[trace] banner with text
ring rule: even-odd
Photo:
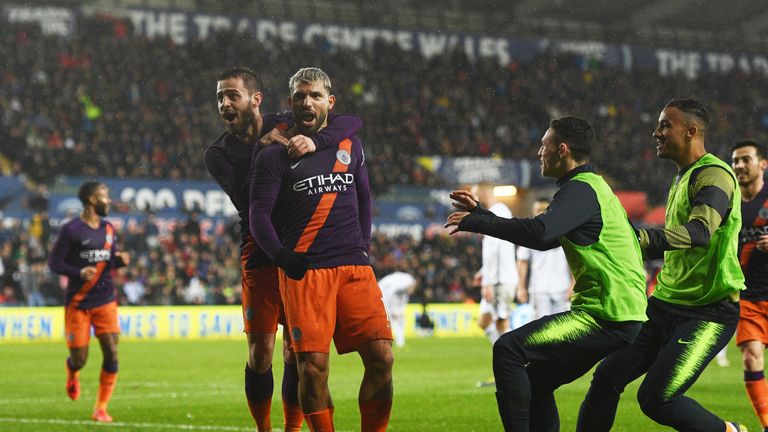
[[[240,306],[154,306],[150,307],[119,307],[118,312],[121,341],[142,340],[244,339],[242,311]],[[15,308],[0,308],[0,342],[64,342],[64,307]],[[422,305],[408,304],[406,311],[406,335],[410,337],[429,334],[439,337],[468,336],[482,336],[483,332],[476,324],[479,308],[476,304],[429,304],[426,311],[435,328],[430,331],[417,328],[416,323],[422,313]],[[517,326],[531,319],[527,308],[517,308],[518,314],[513,310],[512,323]],[[278,330],[278,337],[283,333]]]
[[[236,31],[267,45],[281,42],[311,45],[321,49],[372,50],[380,42],[392,44],[407,52],[416,52],[427,58],[460,50],[470,58],[493,58],[503,66],[516,61],[527,61],[540,53],[575,54],[586,67],[592,59],[629,70],[637,66],[653,69],[662,75],[680,74],[693,79],[705,74],[724,74],[736,70],[768,76],[768,57],[763,53],[729,52],[713,50],[685,50],[670,48],[656,48],[614,44],[597,41],[556,40],[547,38],[531,39],[515,39],[435,31],[416,31],[272,19],[263,17],[197,13],[157,8],[124,8],[102,7],[89,5],[87,15],[97,12],[122,17],[131,22],[135,36],[151,38],[169,37],[176,45],[209,38],[218,31]],[[78,18],[83,15],[86,8],[50,6],[46,5],[10,4],[3,7],[3,18],[10,23],[38,23],[45,34],[67,36],[75,31]]]

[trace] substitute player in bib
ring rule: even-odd
[[[102,183],[88,180],[79,187],[78,196],[84,208],[79,217],[71,220],[63,225],[49,256],[49,266],[53,272],[68,276],[65,307],[65,335],[70,354],[66,362],[67,376],[66,391],[71,400],[78,400],[80,395],[79,371],[87,362],[91,327],[99,342],[103,356],[97,399],[92,416],[94,420],[101,422],[111,422],[112,418],[107,411],[107,406],[116,384],[118,368],[117,346],[120,329],[117,316],[117,303],[110,271],[130,263],[130,255],[118,251],[116,245],[116,233],[113,225],[103,218],[108,214],[110,202],[108,188]]]
[[[639,229],[640,243],[647,258],[665,258],[647,309],[648,320],[633,344],[609,356],[597,367],[588,393],[581,407],[577,430],[588,432],[610,431],[620,397],[627,384],[646,374],[637,394],[640,409],[657,423],[683,431],[726,432],[746,430],[742,425],[722,420],[685,394],[710,362],[732,337],[739,318],[739,293],[745,286],[737,255],[738,235],[741,225],[741,199],[737,180],[729,165],[706,151],[704,144],[710,117],[701,103],[694,99],[673,99],[663,108],[653,135],[656,141],[657,157],[674,161],[678,171],[669,190],[664,229]]]
[[[557,388],[582,376],[606,355],[632,342],[645,319],[645,284],[640,247],[623,208],[609,186],[588,162],[595,140],[594,132],[590,123],[580,117],[569,116],[553,120],[542,138],[539,153],[542,175],[557,179],[558,190],[546,212],[533,218],[500,218],[478,205],[477,198],[467,191],[455,191],[450,195],[458,211],[449,215],[446,227],[455,227],[451,234],[460,231],[478,232],[539,250],[547,250],[562,246],[575,279],[574,294],[570,311],[543,317],[502,335],[493,347],[493,362],[498,408],[505,431],[559,431],[559,419],[554,393]]]
[[[746,290],[741,293],[740,310],[740,318],[736,332],[736,341],[742,353],[745,384],[748,396],[764,431],[768,431],[768,387],[764,375],[764,354],[768,340],[768,189],[764,180],[764,175],[768,165],[765,145],[752,140],[743,140],[732,146],[732,167],[738,181],[741,194],[742,226],[739,238],[739,261],[745,277]]]
[[[241,230],[241,270],[244,329],[247,336],[249,350],[248,361],[245,368],[245,391],[249,408],[259,431],[271,431],[270,411],[273,388],[272,360],[278,321],[284,320],[277,280],[277,270],[274,264],[255,243],[250,233],[248,219],[251,163],[263,144],[278,142],[286,146],[292,157],[299,157],[318,148],[326,148],[355,133],[363,123],[359,118],[352,116],[335,116],[328,128],[310,138],[301,134],[288,138],[285,131],[293,124],[292,114],[261,114],[259,108],[263,98],[260,82],[255,72],[248,67],[236,67],[224,71],[217,82],[218,110],[227,130],[205,151],[204,162],[210,174],[227,194],[238,211]],[[282,394],[285,431],[296,431],[301,428],[303,417],[298,400],[298,377],[294,358],[284,337],[283,354],[285,364],[283,377]]]
[[[280,291],[284,304],[292,345],[298,361],[301,407],[312,431],[333,431],[333,408],[328,387],[329,353],[331,338],[340,354],[356,351],[361,356],[365,369],[359,395],[362,431],[383,431],[387,427],[392,401],[392,337],[381,294],[369,263],[368,252],[371,233],[371,201],[367,172],[360,140],[354,136],[339,142],[335,148],[315,152],[296,161],[289,160],[285,148],[275,145],[264,148],[256,160],[251,192],[250,230],[258,243],[279,267]],[[335,102],[329,77],[318,68],[303,68],[288,81],[291,94],[289,99],[296,122],[295,132],[310,136],[325,128],[328,114]]]

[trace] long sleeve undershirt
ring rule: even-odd
[[[705,166],[691,174],[692,183],[690,187],[691,203],[691,212],[687,222],[682,225],[667,227],[660,229],[638,229],[638,238],[647,258],[651,259],[663,257],[663,252],[669,250],[684,249],[708,245],[712,235],[722,222],[729,210],[735,187],[733,179],[728,172],[718,166]]]
[[[579,181],[570,181],[572,177],[581,172],[594,172],[590,164],[575,168],[558,181],[559,188],[552,200],[546,212],[533,218],[500,218],[483,209],[474,210],[462,220],[459,226],[460,230],[480,233],[506,240],[531,249],[546,250],[560,246],[559,237],[565,236],[574,243],[585,246],[597,241],[602,228],[602,219],[599,203],[594,191],[587,183]]]

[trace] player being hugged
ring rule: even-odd
[[[80,186],[78,196],[84,208],[80,216],[64,224],[49,256],[49,266],[54,272],[68,277],[65,307],[65,335],[70,354],[66,362],[67,375],[66,388],[67,395],[74,401],[80,397],[79,371],[87,361],[91,327],[100,344],[103,359],[96,404],[92,416],[94,420],[101,422],[111,422],[112,418],[107,412],[107,406],[116,384],[118,368],[117,346],[120,329],[117,316],[117,301],[110,271],[130,263],[130,255],[117,251],[115,227],[103,218],[108,214],[110,200],[107,186],[97,181],[87,181]]]
[[[304,135],[287,136],[286,130],[293,125],[293,113],[261,114],[259,108],[263,98],[260,81],[255,71],[243,66],[227,69],[218,77],[216,93],[219,114],[227,130],[205,151],[204,160],[207,170],[226,193],[238,211],[241,231],[241,259],[242,305],[245,332],[247,337],[249,355],[245,370],[245,390],[248,406],[259,431],[272,431],[270,414],[274,383],[272,361],[278,322],[284,323],[284,312],[278,289],[277,270],[272,261],[255,243],[249,231],[249,196],[252,162],[264,144],[276,142],[286,146],[289,156],[299,157],[307,153],[337,145],[340,140],[355,133],[363,123],[357,116],[340,115],[332,117],[328,128],[310,138]],[[299,431],[304,419],[298,401],[298,377],[294,358],[284,337],[283,349],[284,367],[282,387],[282,399],[284,415],[284,430]]]
[[[361,141],[355,136],[337,143],[336,147],[315,152],[295,161],[289,159],[286,149],[276,144],[262,150],[256,160],[251,188],[250,221],[252,235],[279,268],[280,293],[284,303],[291,341],[297,359],[300,379],[299,396],[304,416],[312,431],[333,431],[332,406],[328,384],[330,342],[332,338],[340,355],[357,350],[363,361],[365,371],[359,394],[362,431],[382,431],[387,428],[392,401],[392,336],[381,294],[369,263],[368,252],[371,234],[371,197]],[[325,127],[328,114],[335,102],[329,77],[318,68],[303,68],[292,76],[289,82],[291,104],[296,124],[294,132],[312,136]]]

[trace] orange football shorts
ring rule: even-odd
[[[768,345],[768,301],[763,301],[755,302],[747,300],[740,300],[740,318],[737,326],[736,339],[738,345],[751,340],[756,340]]]
[[[120,334],[117,311],[117,302],[115,301],[91,309],[81,310],[71,305],[66,307],[65,312],[65,335],[68,348],[80,348],[88,346],[92,326],[96,336],[103,334]]]
[[[392,340],[391,326],[383,302],[382,295],[370,266],[340,266],[332,268],[309,269],[302,280],[297,281],[289,278],[279,268],[279,286],[285,309],[287,323],[294,352],[316,352],[329,353],[332,338],[339,354],[351,352],[364,343],[381,339]]]

